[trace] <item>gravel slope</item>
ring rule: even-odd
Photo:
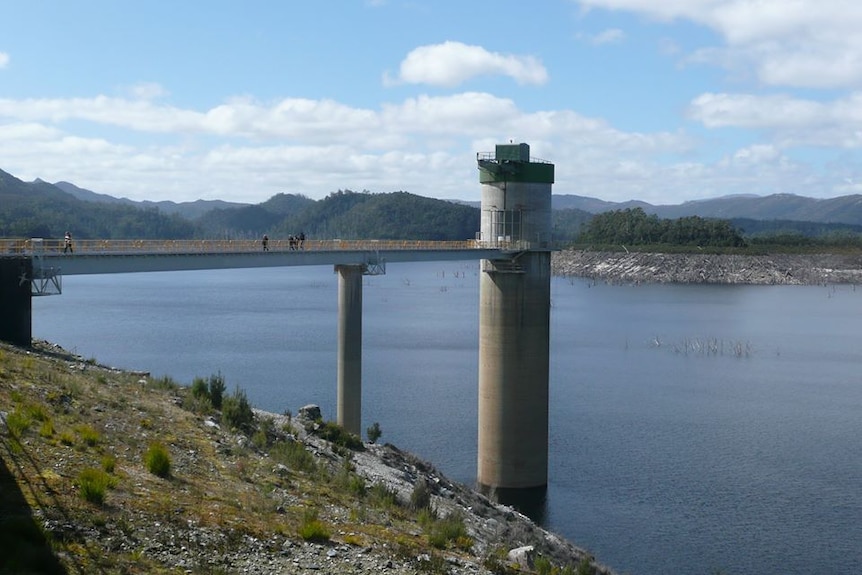
[[[578,250],[563,250],[552,255],[552,271],[554,275],[583,277],[611,283],[709,283],[732,284],[787,285],[821,285],[835,283],[862,283],[862,255],[842,255],[830,254],[808,255],[790,255],[786,254],[755,256],[738,255],[601,252]]]

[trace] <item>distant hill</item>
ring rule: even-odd
[[[59,237],[66,228],[78,228],[77,237],[258,237],[266,233],[276,237],[304,232],[311,237],[355,239],[359,238],[402,239],[465,239],[474,237],[479,228],[479,202],[437,200],[404,192],[376,193],[339,190],[318,201],[299,194],[277,194],[259,205],[206,199],[191,202],[135,201],[86,190],[64,180],[53,184],[38,180],[26,183],[0,170],[0,236]],[[729,220],[748,236],[784,233],[812,236],[846,233],[859,234],[862,224],[862,194],[826,199],[817,199],[789,194],[775,194],[767,196],[735,195],[671,205],[655,205],[635,200],[616,202],[569,194],[553,194],[553,234],[556,241],[565,242],[575,239],[593,215],[610,211],[639,208],[666,220],[694,216]]]
[[[315,204],[313,200],[297,195],[277,194],[262,204],[254,205],[245,205],[212,209],[201,216],[197,221],[205,235],[219,237],[259,237],[278,227],[287,219],[303,212]]]
[[[82,239],[91,238],[193,238],[196,232],[195,226],[188,220],[176,215],[167,215],[155,209],[144,209],[116,202],[92,202],[81,200],[58,187],[40,180],[28,183],[0,170],[0,237],[30,237],[61,238],[67,230],[76,238]]]
[[[200,200],[178,203],[170,201],[135,201],[125,198],[117,198],[108,194],[98,193],[78,187],[68,182],[62,181],[54,184],[58,188],[81,200],[90,202],[119,204],[143,208],[155,208],[166,214],[176,214],[191,220],[196,220],[211,210],[247,206],[248,204],[215,200]]]
[[[841,223],[855,225],[862,225],[862,195],[849,195],[826,199],[818,199],[788,194],[774,194],[766,196],[736,195],[703,200],[690,201],[674,205],[654,205],[641,201],[609,202],[592,198],[573,195],[553,196],[553,209],[568,208],[577,208],[592,213],[596,213],[640,207],[648,214],[654,214],[662,218],[674,219],[689,216],[697,216],[709,218],[734,219],[804,221],[826,223]]]
[[[654,205],[641,201],[612,202],[574,195],[553,195],[554,212],[563,208],[583,210],[591,215],[611,211],[638,208],[664,219],[675,219],[692,216],[728,220],[746,236],[778,234],[791,234],[815,237],[845,233],[856,234],[862,233],[862,195],[850,195],[827,199],[817,199],[789,194],[774,194],[769,196],[733,195],[704,200],[690,201],[675,205]]]
[[[561,209],[575,209],[594,214],[610,211],[627,209],[640,207],[649,213],[655,207],[645,202],[638,201],[614,202],[601,200],[596,198],[574,195],[569,195],[565,194],[559,195],[556,194],[552,196],[552,209],[556,210]]]

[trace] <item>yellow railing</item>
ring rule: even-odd
[[[263,252],[263,243],[259,240],[73,240],[70,254],[178,254]],[[269,239],[268,252],[315,251],[366,251],[389,250],[460,250],[484,247],[476,240],[454,241],[388,240],[306,240],[300,245],[285,239]],[[0,239],[0,255],[55,255],[65,253],[64,239],[30,239],[24,240]]]

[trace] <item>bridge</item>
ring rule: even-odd
[[[479,239],[454,242],[366,240],[269,240],[265,246],[260,240],[76,240],[68,247],[63,239],[0,240],[0,339],[24,346],[31,345],[32,296],[61,295],[64,275],[319,265],[333,265],[338,276],[337,423],[356,435],[361,434],[362,276],[384,274],[387,262],[481,260],[479,318],[478,487],[501,499],[508,491],[517,496],[529,492],[544,494],[547,483],[548,458],[551,188],[555,165],[530,158],[528,144],[498,145],[494,154],[477,154],[482,196]]]
[[[62,294],[62,275],[126,273],[188,270],[325,265],[354,265],[367,267],[364,273],[371,275],[385,273],[385,263],[470,260],[499,258],[503,254],[528,248],[521,242],[505,241],[483,242],[475,240],[454,241],[378,240],[304,240],[301,244],[287,240],[268,240],[265,251],[260,240],[89,240],[73,241],[69,251],[63,240],[34,238],[26,240],[0,240],[0,256],[17,256],[32,259],[32,271],[27,274],[33,296]]]

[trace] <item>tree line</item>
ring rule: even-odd
[[[602,213],[593,216],[585,226],[577,241],[583,244],[618,245],[638,246],[649,245],[663,245],[713,247],[741,247],[746,245],[745,239],[727,220],[703,218],[698,216],[688,216],[672,220],[659,218],[655,215],[649,215],[640,207]]]
[[[405,192],[379,193],[339,190],[320,200],[312,200],[300,194],[277,194],[261,204],[212,209],[201,216],[191,217],[165,213],[156,208],[80,200],[51,184],[41,181],[26,183],[0,171],[0,238],[60,238],[69,230],[76,239],[183,239],[206,238],[239,239],[261,238],[265,233],[272,239],[301,233],[316,239],[366,239],[465,240],[474,238],[480,227],[480,209],[474,205],[423,197]],[[674,219],[660,219],[639,207],[593,214],[579,209],[561,209],[552,211],[553,239],[556,246],[663,246],[737,249],[747,246],[767,251],[776,247],[801,250],[846,247],[862,248],[862,226],[771,220],[728,220],[690,216]]]

